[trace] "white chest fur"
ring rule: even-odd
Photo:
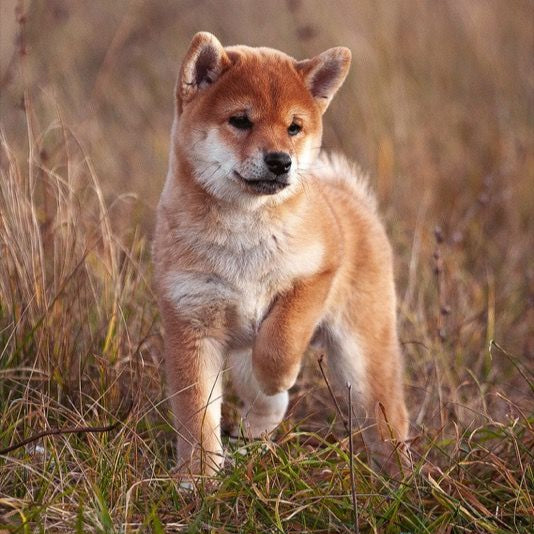
[[[312,275],[319,269],[322,262],[323,251],[319,242],[302,247],[288,224],[267,222],[255,213],[240,217],[234,214],[230,220],[221,220],[219,225],[207,227],[203,225],[189,226],[180,233],[198,258],[198,266],[193,270],[174,270],[166,274],[165,281],[167,295],[181,314],[194,316],[201,313],[207,307],[233,307],[237,312],[238,322],[232,326],[238,331],[229,333],[231,338],[240,339],[240,343],[249,344],[276,296],[289,289],[297,279]]]

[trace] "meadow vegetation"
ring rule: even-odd
[[[534,370],[533,94],[534,8],[528,0],[363,1],[134,1],[95,2],[48,0],[5,2],[2,6],[3,30],[19,35],[10,50],[4,47],[0,72],[0,450],[46,430],[115,425],[110,431],[65,433],[44,437],[0,456],[0,533],[297,532],[533,532]],[[270,45],[303,59],[334,45],[347,45],[354,52],[351,73],[326,115],[324,147],[345,152],[369,172],[395,251],[401,340],[406,364],[405,380],[411,420],[413,466],[394,480],[369,468],[355,427],[354,455],[350,454],[349,438],[320,370],[320,354],[310,353],[293,394],[288,418],[273,437],[255,442],[228,443],[228,465],[215,482],[203,479],[192,493],[181,491],[173,477],[173,430],[161,372],[161,328],[151,284],[150,245],[155,205],[164,180],[173,107],[173,87],[179,63],[192,35],[201,29],[215,33],[224,44]],[[231,398],[224,415],[227,421],[234,417]]]

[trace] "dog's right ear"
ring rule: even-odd
[[[191,44],[182,64],[176,88],[176,93],[178,112],[182,111],[183,104],[191,100],[202,90],[216,81],[221,74],[230,66],[231,62],[221,44],[215,36],[207,32],[198,32],[193,38]]]

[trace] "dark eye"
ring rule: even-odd
[[[288,127],[288,132],[290,136],[293,136],[297,134],[302,130],[302,126],[294,122]]]
[[[253,124],[246,115],[242,115],[238,116],[233,116],[229,118],[229,124],[238,129],[244,130],[251,129],[253,125]]]

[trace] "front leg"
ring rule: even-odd
[[[163,303],[161,308],[165,331],[165,362],[167,389],[173,411],[175,428],[177,433],[176,445],[178,474],[185,476],[215,473],[223,464],[223,452],[220,435],[220,426],[222,395],[222,379],[223,361],[222,344],[217,340],[221,338],[216,325],[211,324],[208,328],[196,318],[183,317],[170,305]]]
[[[331,285],[334,272],[329,270],[296,282],[293,288],[278,297],[272,309],[262,323],[254,343],[252,358],[254,374],[260,386],[265,394],[272,395],[285,391],[294,385],[300,369],[302,357],[309,344],[314,331],[324,312],[325,304]]]

